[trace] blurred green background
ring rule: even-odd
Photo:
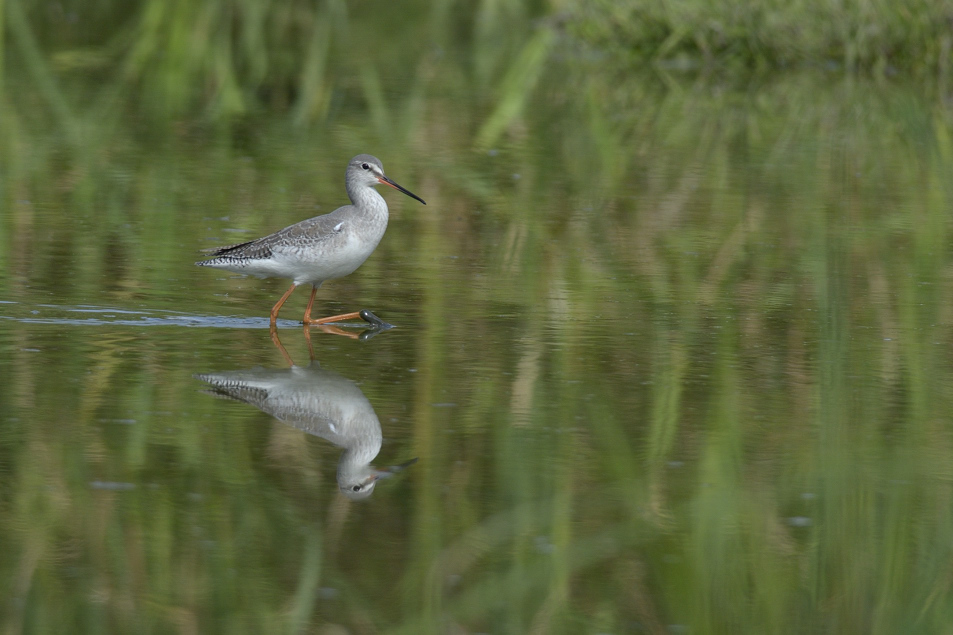
[[[0,630],[11,633],[953,633],[953,251],[953,112],[949,82],[953,2],[486,1],[452,2],[186,0],[51,2],[0,0]],[[343,166],[360,151],[380,156],[389,175],[429,202],[426,207],[390,192],[391,226],[376,253],[355,273],[319,290],[322,314],[368,307],[399,327],[364,342],[313,332],[314,355],[323,366],[357,383],[384,428],[380,465],[420,460],[359,504],[340,497],[333,479],[340,450],[244,404],[211,399],[193,374],[285,365],[267,333],[267,311],[287,285],[194,268],[200,249],[249,239],[344,204]],[[306,293],[288,302],[279,334],[298,365],[309,361],[307,341],[294,325]]]

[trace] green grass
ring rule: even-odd
[[[370,3],[358,9],[341,0],[264,2],[260,0],[215,0],[200,3],[145,0],[135,3],[62,3],[55,12],[32,0],[8,0],[2,4],[0,74],[23,70],[42,91],[42,98],[57,120],[68,126],[76,109],[90,106],[111,117],[118,108],[157,120],[196,118],[223,124],[269,112],[289,113],[299,126],[320,125],[337,117],[340,104],[359,94],[371,109],[374,125],[387,126],[380,113],[394,109],[385,96],[395,94],[420,94],[422,81],[449,58],[465,71],[446,86],[462,82],[486,113],[478,143],[486,148],[538,89],[538,78],[567,60],[601,57],[606,66],[688,70],[707,75],[741,75],[797,67],[948,80],[953,49],[953,0],[893,2],[803,0],[711,3],[695,0],[596,0],[592,2],[540,3],[512,0],[459,5],[449,2]],[[393,81],[411,67],[417,77],[407,86]],[[69,101],[60,88],[69,85]]]
[[[851,71],[864,70],[878,74],[893,73],[948,77],[953,49],[953,35],[948,27],[953,16],[953,4],[949,0],[901,2],[854,0],[833,3],[823,0],[759,0],[755,2],[734,1],[711,3],[693,0],[600,0],[579,3],[568,28],[585,40],[634,62],[711,69],[772,69],[811,66],[822,66]]]

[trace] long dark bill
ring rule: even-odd
[[[385,176],[379,176],[378,178],[379,182],[383,184],[388,185],[394,188],[426,205],[426,202],[422,199],[408,190],[404,188],[389,178]]]

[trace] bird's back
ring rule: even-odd
[[[364,213],[354,205],[346,205],[328,214],[307,219],[259,239],[214,249],[209,259],[197,262],[198,266],[207,266],[262,277],[275,277],[292,278],[297,285],[308,282],[318,285],[325,280],[345,276],[357,269],[373,251],[382,238],[387,225],[387,216]]]

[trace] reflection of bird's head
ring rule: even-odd
[[[352,500],[362,500],[368,498],[373,492],[378,478],[376,474],[371,474],[361,481],[351,482],[339,482],[340,491],[348,498]]]
[[[381,470],[368,466],[357,472],[350,472],[341,469],[343,465],[339,463],[339,468],[337,479],[340,491],[348,498],[352,500],[362,500],[368,498],[373,493],[377,480],[388,478],[414,464],[418,459],[414,458],[404,463]]]

